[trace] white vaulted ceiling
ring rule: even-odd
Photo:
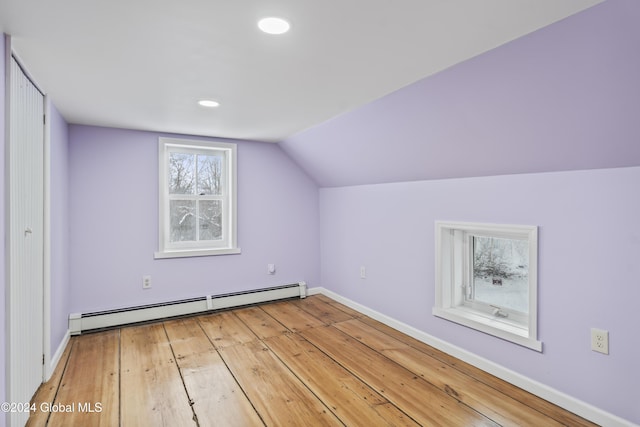
[[[15,50],[37,82],[47,92],[67,121],[73,123],[266,141],[277,141],[383,96],[402,87],[599,3],[600,0],[359,0],[335,1],[286,0],[278,1],[252,0],[105,0],[0,0],[0,30],[11,35]],[[280,16],[292,23],[290,32],[277,36],[261,33],[256,22],[264,16]],[[211,109],[199,108],[197,101],[204,98],[217,100],[221,106]]]

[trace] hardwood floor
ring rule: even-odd
[[[28,426],[280,426],[342,426],[594,426],[585,420],[321,295],[300,299],[84,335],[72,338],[53,377],[40,388],[34,399],[35,410],[29,419]]]

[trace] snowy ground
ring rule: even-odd
[[[527,277],[522,277],[506,278],[502,279],[502,286],[494,285],[491,278],[474,277],[475,293],[475,299],[490,304],[527,313],[528,311],[528,281]]]

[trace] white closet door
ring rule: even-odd
[[[9,402],[29,402],[43,379],[43,312],[44,204],[44,96],[27,77],[14,58],[12,57],[10,75],[10,104],[8,164],[9,218],[9,260],[7,264],[9,271],[9,378]],[[28,414],[11,414],[11,425],[24,426]]]

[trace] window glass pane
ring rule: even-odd
[[[473,241],[473,272],[472,277],[474,292],[474,299],[489,304],[521,312],[528,313],[529,277],[528,278],[529,262],[528,242],[525,240],[485,237],[474,236]]]
[[[196,225],[195,210],[196,206],[195,201],[189,200],[170,200],[170,242],[195,241],[196,237]]]
[[[198,155],[197,158],[198,175],[197,184],[197,193],[201,195],[221,195],[222,191],[222,170],[223,160],[222,156],[216,155]]]
[[[208,200],[199,202],[199,216],[200,214],[199,222],[200,240],[218,240],[222,239],[222,201],[218,200]]]
[[[169,156],[169,194],[193,194],[195,185],[195,155],[185,153],[171,152]]]

